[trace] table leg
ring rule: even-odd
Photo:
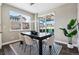
[[[42,55],[42,40],[39,40],[39,55]]]
[[[20,40],[20,44],[23,44],[22,40],[21,42]]]
[[[52,47],[50,44],[49,48],[49,52],[51,55],[51,51]]]

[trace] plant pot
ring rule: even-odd
[[[67,44],[67,47],[72,49],[74,46],[71,44]]]
[[[72,41],[72,37],[68,37],[68,42],[67,47],[69,48],[73,48]]]

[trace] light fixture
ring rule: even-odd
[[[35,4],[36,3],[30,3],[31,6]]]

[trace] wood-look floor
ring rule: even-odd
[[[62,44],[60,45],[62,45],[62,49],[59,55],[79,55],[78,49],[75,47],[72,49],[67,48],[67,46]],[[9,46],[10,45],[6,45],[1,48],[3,49],[0,49],[0,55],[16,55],[14,53]]]
[[[66,46],[68,45],[60,44],[62,45],[62,49],[60,53],[60,55],[79,55],[78,48],[76,47],[72,48],[74,49],[70,49]]]
[[[1,48],[3,49],[0,49],[0,55],[15,55],[11,48],[10,49],[9,45],[6,45]]]

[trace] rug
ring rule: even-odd
[[[9,45],[10,47],[16,55],[30,55],[30,47],[28,46],[26,46],[26,51],[24,53],[24,46],[20,45],[20,42],[17,42]],[[54,43],[52,46],[51,55],[59,55],[60,52],[62,48],[62,46],[58,44]],[[38,49],[36,44],[32,47],[31,48],[31,55],[39,55],[39,49]],[[49,47],[48,46],[44,46],[43,44],[43,55],[50,55]]]

